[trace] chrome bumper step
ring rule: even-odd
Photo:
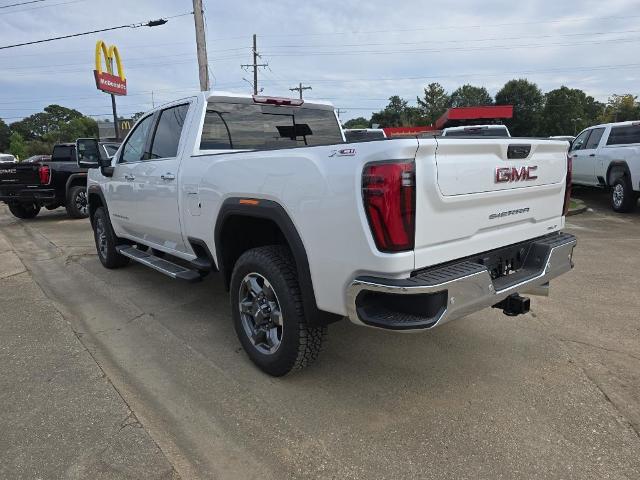
[[[407,279],[388,279],[365,276],[356,278],[349,287],[347,293],[348,318],[356,324],[394,330],[424,330],[497,304],[515,293],[547,294],[549,280],[573,269],[572,253],[577,241],[572,234],[559,233],[532,240],[528,245],[528,254],[523,266],[519,270],[508,275],[493,279],[487,267],[480,263],[466,260],[422,271]]]
[[[158,257],[151,254],[145,251],[140,250],[134,246],[120,245],[115,248],[120,254],[127,257],[136,262],[151,268],[172,278],[184,280],[189,282],[193,282],[201,280],[202,276],[199,272]]]

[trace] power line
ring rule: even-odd
[[[144,26],[153,27],[166,24],[169,20],[161,18],[161,19],[147,21],[138,23],[105,28],[91,31],[55,37],[39,40],[4,46],[0,46],[0,50],[35,44],[37,44],[76,37],[120,29],[129,28],[138,28]],[[183,14],[177,16],[183,16]]]
[[[52,4],[46,4],[46,5],[27,8],[0,13],[1,16],[7,15],[34,10],[48,8],[65,5],[73,4],[83,2],[88,0],[73,0]]]
[[[295,57],[322,56],[367,55],[411,54],[422,53],[442,53],[454,51],[463,51],[465,52],[490,50],[511,50],[523,48],[564,47],[580,46],[615,42],[616,43],[623,43],[636,42],[640,41],[640,37],[624,38],[604,39],[571,43],[553,43],[510,45],[489,45],[474,47],[457,47],[430,49],[381,50],[359,50],[339,51],[317,52],[280,52],[266,53],[271,57]]]
[[[278,37],[322,36],[351,35],[357,35],[387,33],[404,33],[414,31],[430,31],[453,30],[460,31],[472,28],[486,28],[516,26],[565,23],[580,22],[591,20],[597,20],[598,22],[610,20],[625,20],[629,19],[640,18],[640,15],[628,15],[626,16],[593,16],[556,18],[554,19],[529,22],[493,23],[489,23],[470,25],[441,26],[415,27],[395,29],[360,31],[324,32],[310,33],[312,32],[283,34],[270,34],[260,33],[261,37],[273,38]],[[214,38],[215,41],[232,40],[244,37],[221,37],[219,38]]]
[[[39,3],[40,3],[46,0],[32,0],[28,1],[17,3],[0,6],[0,9],[10,8],[12,7],[24,5],[28,4]]]
[[[302,82],[300,82],[298,87],[290,88],[288,89],[291,91],[298,91],[299,93],[299,97],[302,101],[303,97],[303,91],[306,90],[312,90],[312,87],[310,86],[303,86]]]

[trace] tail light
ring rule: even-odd
[[[40,184],[44,185],[48,185],[50,183],[51,177],[51,171],[49,166],[43,165],[39,167],[38,172],[39,176]]]
[[[572,188],[572,159],[571,155],[567,155],[567,169],[566,180],[565,195],[563,209],[563,216],[566,216],[569,210],[570,206],[570,200]]]
[[[280,97],[269,97],[253,95],[253,99],[254,103],[263,104],[275,105],[282,106],[300,106],[305,102],[301,99],[295,99]]]
[[[390,162],[372,163],[364,166],[362,188],[364,205],[370,228],[378,250],[385,252],[396,252],[414,249],[415,233],[415,163],[411,161],[405,162]]]

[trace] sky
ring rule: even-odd
[[[486,87],[493,96],[511,78],[528,78],[545,92],[563,85],[581,89],[602,102],[613,94],[640,94],[640,0],[519,0],[458,0],[454,2],[417,1],[289,0],[204,0],[209,66],[213,89],[251,94],[252,73],[240,67],[251,62],[252,34],[257,34],[261,62],[269,65],[259,71],[259,86],[265,95],[298,96],[289,90],[300,82],[313,88],[304,92],[305,98],[328,100],[340,109],[343,121],[383,109],[391,95],[400,95],[413,105],[427,83],[440,82],[449,92],[466,83]],[[0,118],[10,124],[53,103],[76,109],[95,118],[109,118],[111,111],[110,96],[96,90],[93,74],[95,43],[100,39],[119,48],[127,78],[128,96],[118,98],[118,113],[124,117],[162,103],[188,96],[199,91],[192,0],[38,0],[16,6],[8,6],[30,0],[0,0],[0,46],[163,18],[169,18],[166,26],[123,29],[34,45],[0,49]]]

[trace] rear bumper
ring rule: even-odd
[[[56,200],[56,191],[52,188],[41,188],[37,187],[33,188],[18,187],[20,188],[4,187],[0,187],[0,201],[3,201],[7,203],[15,202],[20,203],[26,202],[49,203]]]
[[[521,268],[510,275],[493,279],[488,268],[477,261],[478,255],[472,260],[463,260],[420,272],[410,278],[401,280],[370,277],[358,277],[350,285],[347,292],[348,306],[348,317],[356,324],[392,330],[424,330],[467,315],[484,308],[492,306],[514,293],[542,293],[551,279],[569,271],[573,268],[572,256],[577,240],[571,234],[555,233],[523,244],[527,249],[526,257]]]

